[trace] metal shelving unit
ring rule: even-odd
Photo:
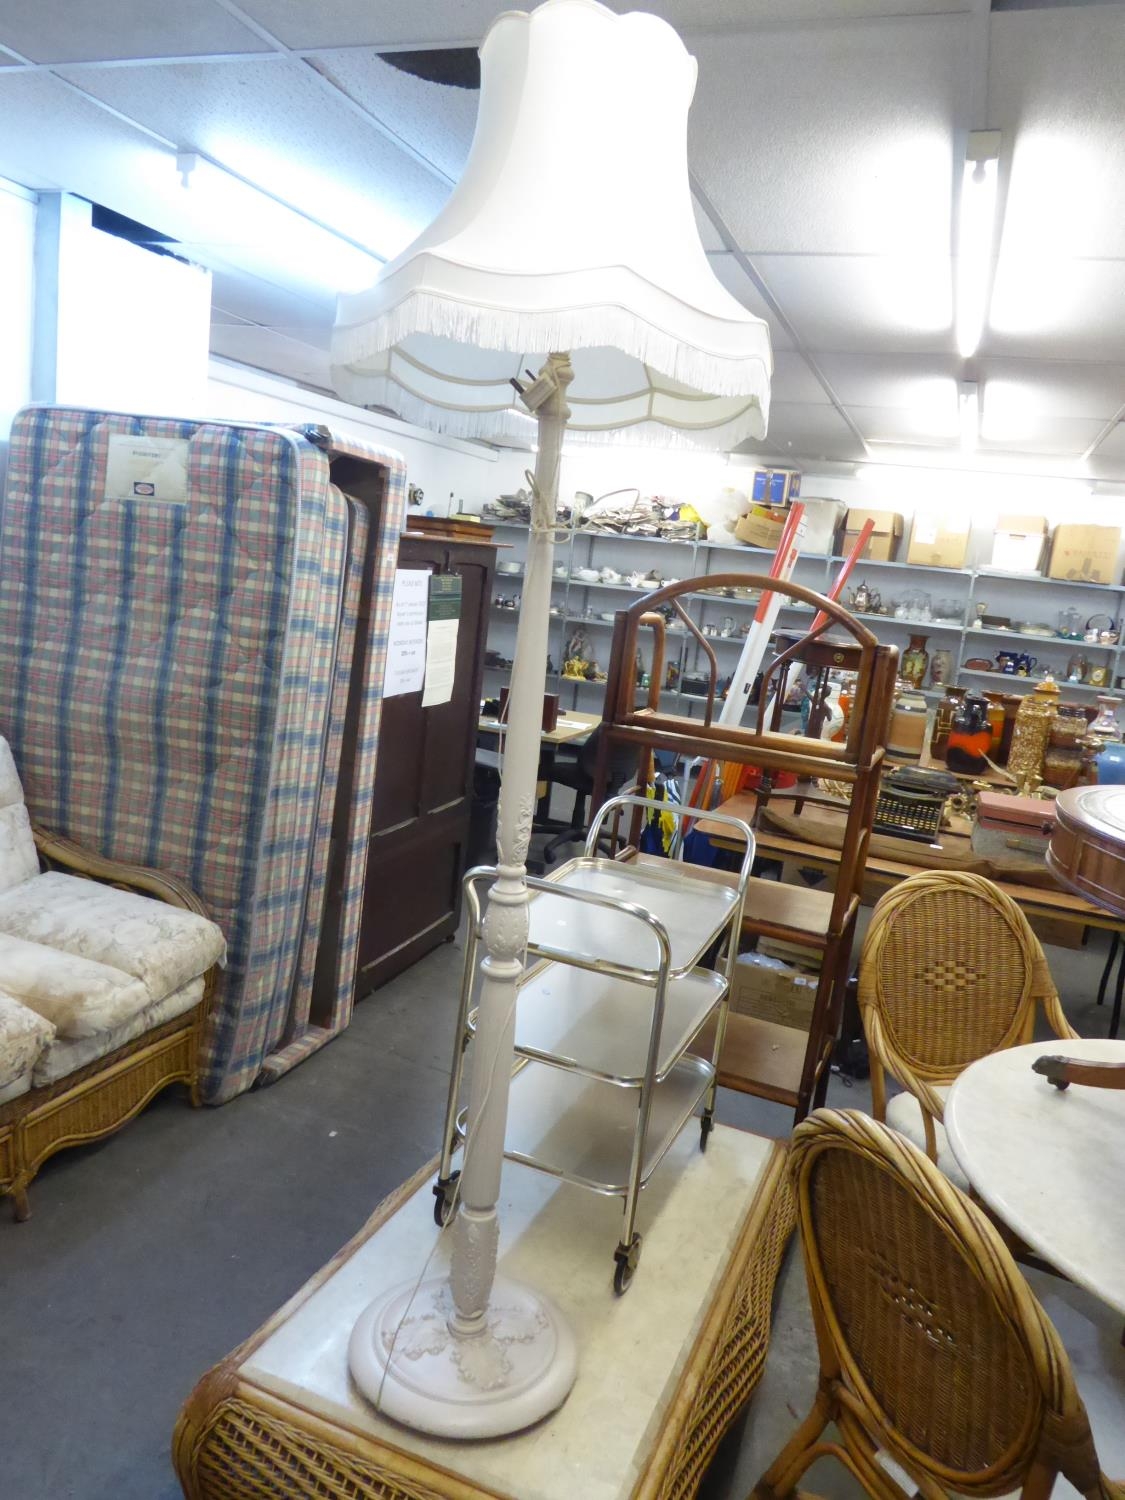
[[[724,818],[746,843],[739,874],[719,874],[665,859],[636,857],[626,862],[598,854],[608,822],[624,812],[691,815],[662,801],[627,794],[604,803],[591,825],[584,853],[544,879],[530,878],[529,939],[515,1018],[515,1053],[521,1064],[512,1084],[504,1149],[508,1159],[624,1202],[624,1225],[616,1251],[614,1285],[619,1295],[628,1288],[640,1259],[641,1239],[636,1227],[640,1195],[677,1135],[699,1111],[701,1150],[711,1131],[730,984],[754,855],[754,834],[740,819]],[[482,892],[497,876],[494,868],[479,868],[464,877],[470,921],[435,1209],[439,1224],[448,1216],[455,1190],[454,1154],[464,1137],[464,1111],[459,1107],[466,1053],[475,1033],[474,995],[483,922]]]
[[[859,615],[882,637],[903,645],[909,633],[941,638],[940,644],[956,652],[952,680],[966,686],[980,686],[990,679],[1007,691],[1031,691],[1037,678],[965,667],[964,663],[977,655],[995,656],[1004,641],[1019,642],[1023,651],[1045,657],[1065,691],[1097,693],[1111,690],[1118,676],[1125,676],[1125,641],[1104,647],[1062,636],[980,627],[974,623],[975,606],[984,598],[1024,597],[1049,614],[1087,594],[1088,614],[1104,612],[1119,620],[1125,615],[1125,587],[1009,573],[982,567],[958,571],[897,561],[863,560],[853,578],[886,576],[903,585],[916,575],[919,586],[935,593],[942,583],[962,607],[962,618],[921,621],[870,613]],[[615,594],[622,597],[621,608],[638,592],[623,583],[584,582],[573,577],[573,568],[618,549],[662,548],[661,565],[681,551],[676,565],[683,577],[694,577],[721,562],[750,573],[771,556],[763,549],[698,540],[693,542],[584,531],[570,532],[556,553],[568,576],[555,580],[554,598],[560,609],[557,648],[559,654],[572,625],[612,628],[586,601]],[[820,591],[827,588],[844,559],[840,555],[802,554],[797,578]],[[682,598],[694,601],[701,620],[713,621],[716,614],[738,615],[755,606],[755,600],[716,597],[694,591]],[[1080,651],[1108,667],[1106,684],[1067,681],[1064,672],[1069,656]],[[572,706],[578,707],[578,689],[604,688],[604,683],[578,684],[562,677],[559,659],[551,691],[572,690]],[[679,662],[681,673],[699,670],[702,655],[685,636]],[[797,623],[805,608],[788,604],[781,610],[781,624]],[[708,636],[714,647],[740,643],[741,636]],[[519,522],[489,522],[507,531],[527,531]],[[517,581],[522,575],[497,573],[498,587],[507,579]],[[941,689],[925,688],[926,698],[941,698]],[[588,690],[581,707],[593,708]],[[507,669],[488,668],[494,677]]]

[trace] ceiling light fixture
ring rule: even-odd
[[[961,383],[959,395],[959,413],[960,445],[963,450],[976,449],[980,433],[979,387],[976,382],[967,381]]]
[[[992,266],[992,252],[995,224],[998,158],[1001,138],[999,131],[972,131],[969,135],[960,196],[957,253],[955,333],[958,351],[962,358],[971,358],[979,345],[985,321]]]
[[[369,285],[382,264],[378,258],[216,164],[198,152],[179,151],[174,161],[182,186],[201,216],[200,240],[210,233],[212,243],[221,251],[224,246],[250,253],[261,273],[284,285],[291,275],[313,286],[332,291],[357,291]]]

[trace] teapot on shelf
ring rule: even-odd
[[[1037,657],[1024,653],[1008,652],[1002,651],[997,653],[997,660],[1000,672],[1011,675],[1029,676],[1034,670],[1037,665]]]
[[[881,605],[881,597],[879,592],[870,588],[866,581],[862,581],[859,585],[850,590],[850,608],[857,613],[877,613]]]

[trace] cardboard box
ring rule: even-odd
[[[735,967],[730,1002],[733,1013],[752,1016],[807,1032],[810,1026],[817,986],[817,976],[801,972],[776,960],[771,960],[754,953],[740,955]]]
[[[751,486],[751,499],[752,503],[774,506],[787,504],[800,495],[801,474],[797,471],[788,469],[766,469],[754,471]]]
[[[1120,529],[1116,527],[1080,524],[1060,524],[1055,529],[1048,568],[1048,576],[1057,579],[1078,580],[1105,584],[1117,581],[1117,557],[1120,544]]]
[[[808,497],[802,500],[805,513],[805,530],[802,546],[802,554],[835,555],[837,534],[842,526],[846,512],[845,502],[833,499]]]
[[[788,515],[788,506],[773,507],[764,505],[753,505],[747,514],[739,518],[735,528],[735,534],[738,540],[748,545],[775,551],[779,541]]]
[[[1047,526],[1045,516],[1026,514],[1005,514],[998,517],[994,537],[990,566],[997,570],[1015,573],[1034,574],[1040,571]]]
[[[957,526],[931,515],[918,514],[913,520],[907,558],[910,564],[959,570],[964,568],[968,548],[970,529],[968,525]]]
[[[901,514],[884,510],[852,508],[847,511],[847,520],[842,549],[843,554],[847,555],[854,545],[863,526],[868,518],[873,519],[875,529],[861,555],[862,558],[880,561],[895,561],[900,539],[903,533],[903,518]]]

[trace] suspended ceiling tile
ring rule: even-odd
[[[707,254],[723,252],[725,248],[724,242],[711,219],[693,196],[692,203],[697,228],[699,232],[701,242]]]
[[[353,111],[311,69],[297,61],[262,61],[211,64],[175,63],[158,69],[62,70],[64,76],[116,110],[181,147],[202,151],[212,160],[275,197],[387,258],[399,252],[434,216],[449,192],[448,184],[414,160]]]
[[[1022,426],[1009,436],[1007,430],[1001,428],[995,437],[989,437],[988,400],[986,389],[980,445],[981,451],[1008,451],[1029,454],[1078,457],[1087,450],[1104,427],[1104,421],[1098,420],[1037,415],[1032,423]]]
[[[1004,129],[1011,162],[1002,239],[1004,253],[1125,258],[1125,221],[1119,209],[1125,177],[1125,132],[1122,128],[1122,99],[1125,95],[1125,6],[1106,4],[1009,12],[992,16],[988,125]]]
[[[1074,260],[1036,254],[1033,248],[1022,252],[1006,245],[997,268],[982,349],[989,355],[1003,355],[1032,358],[1119,361],[1125,348],[1125,260],[1096,259]]]
[[[938,395],[924,404],[897,406],[848,405],[848,412],[868,443],[948,448],[957,442],[959,436],[958,411],[956,387],[952,381],[944,399]]]
[[[0,23],[0,43],[35,62],[48,63],[268,51],[268,44],[212,0],[178,0],[173,4],[160,4],[150,0],[115,0],[107,6],[72,0],[30,0],[26,3],[5,5]]]
[[[999,411],[1016,418],[1025,412],[1030,423],[1043,415],[1063,419],[1089,419],[1104,424],[1125,407],[1125,363],[1108,364],[1019,359],[984,358],[977,362],[978,376],[984,389],[986,412],[990,398],[995,399]]]
[[[292,0],[241,0],[241,8],[289,46],[303,48],[338,46],[479,41],[503,6],[495,0],[428,0],[424,3],[403,4],[401,0],[333,0],[331,6],[298,5]],[[742,31],[757,25],[825,20],[834,23],[887,14],[887,0],[646,0],[613,0],[612,10],[648,10],[663,17],[688,34],[707,29]],[[968,0],[895,0],[893,10],[900,15],[967,10]]]
[[[772,453],[800,460],[860,460],[863,456],[863,448],[838,412],[832,406],[797,403],[777,402],[771,405],[769,430],[764,440],[743,444],[735,451]]]
[[[212,324],[210,345],[212,353],[324,389],[330,389],[329,362],[326,352],[283,335],[276,330],[251,326],[220,325]]]
[[[327,293],[318,298],[305,297],[242,272],[231,269],[216,269],[212,275],[212,305],[235,315],[240,319],[259,325],[290,329],[296,336],[307,337],[310,342],[319,343],[334,322],[335,299]]]
[[[341,91],[380,120],[454,182],[461,176],[475,127],[479,92],[427,82],[405,73],[382,60],[372,49],[358,48],[319,53],[312,64]]]
[[[774,351],[793,349],[792,340],[761,295],[756,285],[745,272],[735,255],[728,252],[708,253],[708,260],[717,278],[734,297],[757,316],[765,320],[770,328],[771,344]]]
[[[830,397],[802,355],[794,351],[775,350],[773,375],[771,385],[771,398],[774,402],[787,403],[830,404]]]
[[[444,42],[476,44],[492,20],[504,7],[495,0],[428,0],[403,5],[402,0],[332,0],[332,4],[301,4],[291,0],[241,0],[242,10],[289,47],[309,49],[348,46],[397,45],[401,47]]]
[[[813,351],[846,351],[852,353],[929,353],[948,356],[953,350],[951,266],[949,256],[916,257],[761,255],[754,257],[756,267],[786,313],[804,346]]]
[[[640,5],[616,0],[611,7],[616,10],[643,9],[659,15],[689,35],[694,31],[708,29],[738,31],[762,25],[804,23],[812,21],[825,21],[833,24],[887,16],[890,10],[897,16],[970,10],[969,0],[894,0],[893,8],[884,0],[650,0]]]
[[[694,170],[740,246],[751,252],[829,252],[931,256],[948,250],[951,206],[953,120],[957,113],[969,26],[962,15],[836,26],[779,28],[754,34],[741,46],[724,37],[701,37],[692,42],[701,70],[689,127],[689,147]]]
[[[884,409],[903,409],[921,405],[931,409],[950,398],[956,415],[956,379],[960,372],[960,363],[954,355],[881,354],[873,355],[822,353],[817,355],[817,361],[841,403],[848,408],[856,406]]]
[[[1119,422],[1098,445],[1092,456],[1100,465],[1109,464],[1114,466],[1119,470],[1125,470],[1125,422]]]

